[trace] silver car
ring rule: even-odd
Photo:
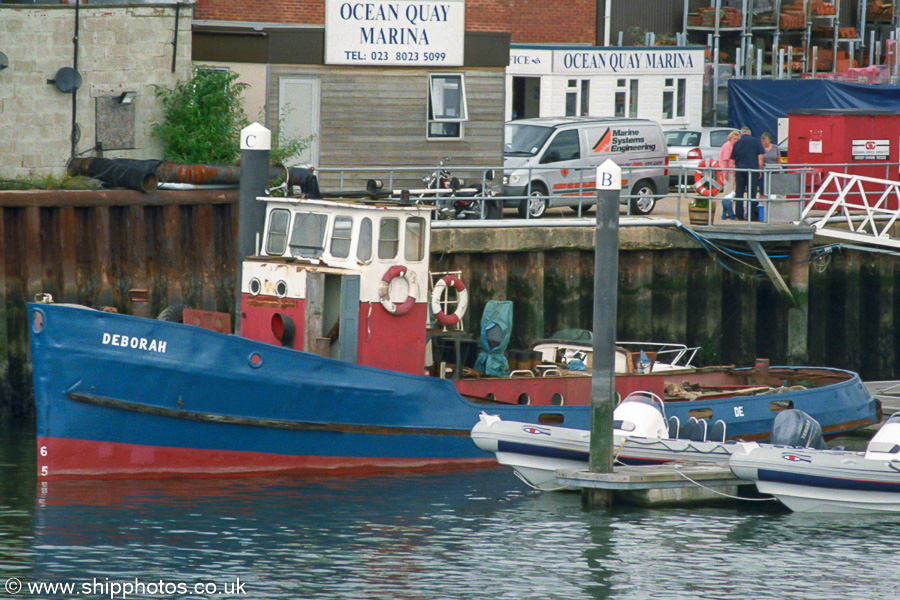
[[[700,161],[712,159],[717,161],[721,147],[727,140],[728,133],[735,130],[727,127],[699,127],[697,128],[670,130],[665,132],[665,138],[669,153],[669,163],[670,185],[678,185],[679,178],[683,172],[683,179],[689,187],[694,181],[694,174]]]

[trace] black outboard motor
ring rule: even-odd
[[[828,449],[824,441],[820,424],[806,413],[797,409],[789,409],[778,413],[774,419],[770,441],[771,444],[819,449]]]

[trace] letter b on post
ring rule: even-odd
[[[597,190],[621,190],[622,182],[622,169],[612,159],[608,159],[596,168],[596,181],[595,186]]]

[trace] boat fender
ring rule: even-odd
[[[391,314],[395,316],[402,316],[409,312],[415,304],[418,293],[418,285],[414,272],[408,271],[406,267],[401,265],[393,265],[384,275],[380,283],[380,288],[379,295],[382,306]],[[408,283],[409,294],[406,300],[399,304],[395,303],[390,300],[390,285],[393,280],[398,277],[403,278]]]
[[[724,188],[724,182],[723,171],[719,169],[719,164],[714,160],[703,160],[699,162],[694,177],[694,186],[698,193],[703,196],[714,196],[721,192]],[[703,172],[703,168],[710,168],[714,170],[715,178],[707,177]]]
[[[448,326],[453,326],[459,323],[465,314],[468,303],[468,292],[465,285],[460,278],[448,274],[443,277],[436,283],[432,292],[431,301],[431,309],[436,320],[443,325]],[[441,301],[448,286],[457,290],[458,297],[456,310],[451,314],[447,314],[442,310]]]

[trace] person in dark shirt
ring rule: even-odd
[[[749,199],[756,199],[760,190],[761,174],[763,167],[763,158],[765,151],[760,140],[751,136],[751,130],[747,127],[741,127],[741,136],[733,145],[731,157],[737,170],[735,174],[735,199],[744,198],[749,189]],[[739,220],[744,220],[749,215],[754,220],[758,220],[758,202],[751,201],[750,208],[750,214],[745,216],[745,201],[735,201],[735,212]]]

